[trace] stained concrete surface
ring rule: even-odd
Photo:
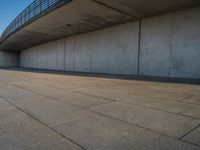
[[[114,27],[76,36],[48,43],[31,48],[26,50],[21,53],[20,58],[20,64],[22,67],[35,68],[49,69],[60,70],[75,71],[103,73],[120,74],[137,74],[138,50],[138,35],[139,21]]]
[[[199,14],[200,12],[198,8],[193,8],[195,9],[190,9],[167,14],[166,15],[158,16],[151,18],[149,18],[142,20],[141,33],[141,40],[140,63],[140,75],[155,76],[175,77],[192,78],[200,78],[200,69],[199,65],[200,61],[197,57],[200,56],[199,50],[198,38],[200,34],[200,28],[198,24],[200,23]]]
[[[185,140],[192,142],[196,144],[199,144],[200,142],[200,127],[197,128],[188,135],[183,138]]]
[[[200,31],[200,21],[199,17],[200,11],[200,7],[184,10],[166,14],[141,20],[141,27],[139,21],[131,22],[108,28],[103,29],[96,31],[75,36],[68,37],[60,40],[47,43],[23,50],[20,54],[20,63],[21,67],[59,70],[85,72],[117,74],[125,74],[132,75],[149,76],[183,78],[191,78],[200,79],[200,58],[199,60],[200,53],[199,49]]]
[[[199,132],[200,122],[200,85],[190,84],[168,83],[133,80],[114,79],[84,76],[75,76],[67,74],[55,74],[30,71],[24,69],[6,70],[0,69],[0,145],[2,150],[19,150],[23,149],[28,150],[36,149],[47,150],[51,149],[54,150],[113,150],[158,150],[162,149],[171,150],[200,150]]]
[[[0,50],[5,50],[18,51],[50,41],[59,39],[64,37],[68,37],[72,35],[75,35],[89,32],[104,28],[123,23],[135,20],[142,19],[147,17],[154,16],[170,12],[191,8],[200,5],[200,0],[183,0],[185,1],[177,0],[170,1],[166,0],[161,1],[159,0],[152,0],[150,1],[138,0],[133,1],[131,0],[74,0],[65,5],[51,12],[27,25],[23,28],[18,31],[11,36],[2,43],[0,45]]]
[[[17,67],[19,64],[18,65],[19,61],[19,54],[14,52],[12,52],[0,51],[0,67]]]

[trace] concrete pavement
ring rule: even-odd
[[[3,150],[164,150],[200,150],[200,86],[189,84],[167,83],[145,81],[114,79],[84,76],[78,76],[58,74],[31,72],[21,69],[13,70],[0,70],[0,149]]]

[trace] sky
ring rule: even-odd
[[[18,15],[30,4],[35,0],[0,0],[0,36],[4,30]]]

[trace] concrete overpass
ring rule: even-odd
[[[200,55],[198,42],[200,39],[200,29],[199,25],[200,21],[200,1],[198,0],[169,0],[149,0],[151,1],[140,0],[57,0],[48,5],[52,0],[45,0],[41,1],[37,0],[36,1],[17,17],[19,24],[13,26],[13,21],[1,38],[0,50],[4,53],[7,51],[18,52],[20,56],[19,65],[23,67],[72,71],[134,75],[167,77],[190,78],[200,78],[200,60],[198,59]],[[23,20],[23,16],[28,16],[28,18]],[[36,13],[39,6],[40,10],[38,14]],[[39,3],[38,7],[34,3]],[[42,4],[46,4],[44,8]]]
[[[140,19],[147,17],[158,15],[169,12],[193,7],[194,6],[200,5],[200,0],[188,0],[184,1],[180,0],[173,0],[173,2],[168,0],[161,1],[159,0],[153,0],[149,1],[139,0],[135,1],[129,0],[75,0],[71,1],[67,0],[64,0],[64,3],[60,4],[63,6],[58,9],[54,9],[54,11],[50,13],[47,12],[39,18],[34,19],[29,22],[21,29],[16,32],[12,33],[7,39],[2,42],[0,46],[0,50],[18,51],[49,41],[69,36],[93,31],[104,28],[123,23]]]

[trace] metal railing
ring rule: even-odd
[[[2,34],[0,40],[1,43],[3,41],[11,35],[19,30],[25,26],[38,18],[39,18],[44,15],[53,10],[73,0],[34,0],[34,2],[32,3],[22,12],[11,22]]]

